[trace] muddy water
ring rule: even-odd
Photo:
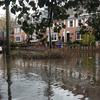
[[[100,54],[98,53],[74,53],[72,52],[67,58],[63,59],[50,59],[52,60],[46,59],[41,60],[39,59],[31,59],[33,58],[27,59],[20,56],[17,57],[15,56],[8,58],[0,54],[0,100],[100,100]]]

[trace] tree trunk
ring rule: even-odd
[[[6,54],[9,55],[10,55],[10,47],[9,34],[9,4],[6,4]]]

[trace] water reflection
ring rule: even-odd
[[[1,78],[3,78],[1,82],[3,85],[4,89],[4,95],[6,95],[5,98],[6,96],[6,100],[8,96],[8,100],[12,100],[11,89],[11,75],[10,70],[11,72],[10,60],[10,56],[6,56],[4,53],[4,55],[0,55],[1,57],[0,61],[1,60],[0,64],[2,67],[1,66],[0,70],[2,74],[1,73]],[[5,82],[6,84],[7,82],[6,87],[5,86]],[[1,97],[2,98],[2,94]],[[4,80],[3,81],[3,79],[4,79]],[[2,86],[2,85],[1,84],[1,86]],[[2,100],[3,99],[1,99],[1,100]],[[3,83],[3,82],[4,82],[4,83]]]
[[[11,87],[11,82],[12,84],[11,79],[11,74],[10,70],[11,72],[10,60],[10,56],[6,56],[6,60],[7,64],[6,62],[7,70],[7,77],[8,89],[8,100],[12,100]]]
[[[72,100],[84,100],[87,98],[89,98],[89,100],[99,100],[100,96],[98,95],[100,92],[100,54],[98,53],[94,54],[96,53],[76,53],[72,52],[67,58],[63,59],[47,59],[43,60],[33,59],[32,58],[28,59],[21,57],[11,56],[8,60],[8,57],[5,61],[2,55],[0,58],[0,94],[2,98],[1,100],[7,100],[7,96],[8,96],[8,100],[33,100],[34,97],[34,100],[52,100],[50,99],[57,100],[61,100],[59,97],[58,94],[63,98],[62,100],[70,99],[70,97],[77,98],[75,99],[71,99]],[[8,90],[8,95],[7,92],[7,88]],[[4,63],[2,62],[3,60],[4,62]],[[80,95],[77,94],[82,94]]]

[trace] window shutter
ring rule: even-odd
[[[75,20],[73,18],[73,26],[72,27],[76,26],[74,24]]]

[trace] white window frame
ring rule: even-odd
[[[56,41],[57,39],[57,34],[52,34],[52,41]]]
[[[20,36],[16,36],[15,39],[16,42],[21,42],[21,37]],[[16,39],[19,38],[19,40]]]
[[[73,20],[71,20],[69,21],[70,27],[73,27]],[[71,22],[72,22],[72,23]],[[71,24],[72,24],[72,25]]]
[[[58,41],[58,33],[55,32],[54,34],[54,31],[51,35],[51,39],[53,43],[54,42]],[[49,43],[49,38],[50,38],[48,33],[48,41]]]
[[[75,21],[74,19],[68,19],[68,23],[67,21],[68,27],[73,27],[76,25],[74,25]],[[72,22],[72,26],[71,25],[71,20]]]
[[[81,34],[78,34],[77,32],[77,38],[78,36],[80,37],[75,39],[77,40],[81,40]]]
[[[21,28],[19,27],[15,27],[14,31],[16,32],[14,33],[20,33],[21,32]]]

